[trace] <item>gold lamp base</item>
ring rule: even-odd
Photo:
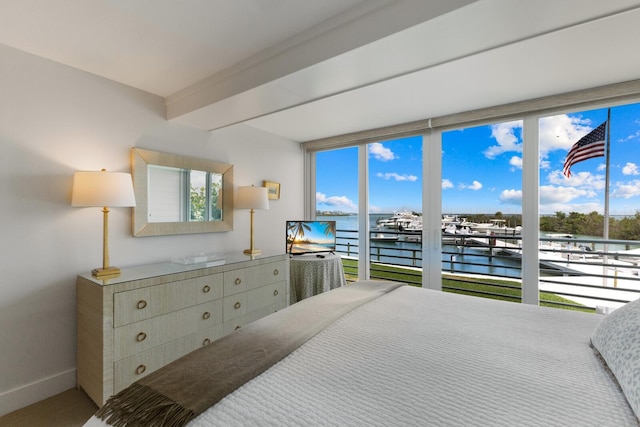
[[[244,254],[249,255],[257,255],[262,253],[263,252],[259,249],[255,249],[256,248],[252,249],[247,249],[243,251]]]
[[[105,268],[97,268],[91,271],[93,276],[98,278],[109,277],[119,276],[121,274],[121,270],[119,268],[115,267],[109,267]]]

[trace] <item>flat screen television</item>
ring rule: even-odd
[[[331,252],[336,250],[336,221],[286,221],[286,252],[293,255],[314,253]]]

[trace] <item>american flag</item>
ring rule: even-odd
[[[563,174],[567,177],[571,176],[570,168],[575,164],[584,160],[597,157],[603,157],[605,154],[605,134],[607,122],[606,121],[575,143],[571,148],[564,163]]]

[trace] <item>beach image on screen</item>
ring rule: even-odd
[[[335,221],[287,221],[287,252],[293,254],[298,254],[316,252],[327,252],[334,251],[336,242],[335,233]]]

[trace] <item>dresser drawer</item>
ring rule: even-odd
[[[263,307],[272,305],[285,300],[286,296],[286,289],[285,282],[279,282],[264,286],[252,290],[247,293],[247,311],[252,312]]]
[[[286,263],[282,261],[278,262],[273,262],[247,269],[247,279],[251,282],[250,290],[256,287],[274,283],[285,280],[285,273]]]
[[[222,297],[222,274],[215,274],[138,289],[114,294],[114,327],[117,327],[153,317],[200,303]]]
[[[265,268],[261,271],[261,275],[257,278],[261,283],[259,284],[269,284],[278,282],[285,281],[285,272],[288,267],[286,261],[280,261],[278,262],[270,263],[263,266]]]
[[[120,327],[114,330],[114,360],[117,361],[135,354],[140,353],[196,331],[222,323],[222,299],[191,307]]]
[[[229,334],[245,326],[249,322],[245,319],[245,315],[241,315],[234,318],[228,321],[225,321],[223,325],[223,331],[224,335]]]
[[[248,269],[241,269],[229,271],[224,273],[223,286],[223,294],[226,296],[240,293],[246,291],[247,287],[247,283],[246,274]]]
[[[280,261],[241,269],[229,271],[224,273],[224,295],[227,296],[251,290],[261,286],[285,280],[285,275],[286,261]]]
[[[118,361],[114,365],[114,394],[136,381],[165,365],[201,347],[210,343],[223,336],[223,324],[217,324],[219,325],[199,331],[188,336],[149,350]]]
[[[223,298],[223,321],[225,322],[231,319],[244,315],[247,311],[247,293],[241,293],[243,294],[232,295],[228,297]]]
[[[209,275],[198,278],[192,279],[195,283],[197,296],[196,301],[198,304],[222,298],[223,296],[223,273],[218,273],[220,274]]]
[[[286,308],[286,299],[284,298],[270,305],[261,307],[257,309],[235,317],[224,322],[224,334],[226,335],[235,331],[247,325],[252,322],[260,319],[281,309]]]

